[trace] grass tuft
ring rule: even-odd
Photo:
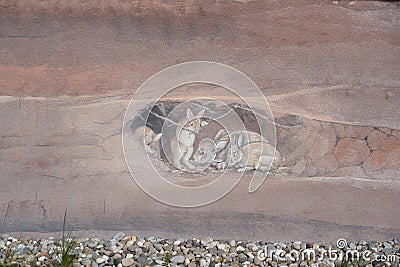
[[[362,260],[352,261],[344,258],[340,261],[338,261],[335,263],[335,267],[364,267],[368,264],[366,262]]]
[[[77,257],[76,253],[74,253],[75,248],[77,247],[77,243],[76,239],[72,237],[72,230],[66,230],[67,209],[66,208],[64,215],[62,231],[61,248],[61,257],[60,262],[55,266],[68,267],[72,267],[74,261]]]
[[[163,261],[162,266],[170,267],[171,265],[171,256],[170,252],[167,251],[167,253],[166,251],[163,257]]]

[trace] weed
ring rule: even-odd
[[[167,251],[167,253],[166,251],[163,257],[163,261],[162,266],[170,267],[171,265],[171,256],[170,252]]]
[[[13,249],[12,251],[13,245],[12,243],[9,247],[8,245],[5,250],[3,255],[4,259],[1,263],[0,261],[0,267],[17,267],[18,265],[15,260],[15,252]]]
[[[365,261],[361,260],[353,261],[351,261],[347,259],[343,258],[342,260],[335,263],[335,267],[365,267],[367,265]]]
[[[342,260],[335,263],[335,267],[348,267],[352,266],[350,261],[347,259],[343,258]]]
[[[12,263],[0,263],[0,267],[18,267],[18,264],[16,263],[10,262]]]
[[[72,267],[73,263],[73,262],[77,257],[78,256],[74,253],[74,249],[75,249],[77,245],[77,241],[72,236],[72,230],[66,230],[66,226],[67,210],[65,210],[63,222],[62,232],[61,247],[61,258],[59,263],[56,263],[56,266],[67,267]]]

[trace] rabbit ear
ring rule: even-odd
[[[243,142],[243,136],[241,135],[239,135],[237,140],[237,144],[240,148],[242,146]]]
[[[192,111],[189,109],[187,109],[187,118],[190,120],[194,117]]]
[[[219,131],[218,132],[215,137],[214,140],[217,140],[221,138],[222,136],[227,134],[229,132],[225,129],[226,128],[222,129]]]
[[[162,137],[162,133],[157,134],[154,138],[153,141],[156,142],[160,141],[161,137]]]
[[[197,117],[202,117],[204,115],[205,111],[205,109],[201,110],[201,111],[197,113]]]
[[[226,147],[229,141],[230,140],[226,139],[224,140],[218,140],[216,144],[216,148],[215,148],[217,152],[221,151],[222,149]]]

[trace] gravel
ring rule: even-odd
[[[196,238],[186,240],[182,239],[173,240],[150,237],[127,236],[123,233],[118,233],[109,240],[105,240],[94,237],[90,238],[70,239],[76,243],[71,252],[73,256],[73,267],[100,267],[113,266],[117,267],[136,266],[188,266],[192,267],[199,266],[274,266],[285,266],[290,267],[309,266],[334,267],[336,263],[327,255],[328,251],[342,251],[345,255],[347,251],[358,251],[361,255],[368,250],[370,259],[364,263],[366,267],[385,266],[399,266],[400,246],[397,238],[385,242],[369,241],[352,242],[343,249],[339,250],[336,244],[321,244],[296,241],[291,243],[258,241],[224,240],[216,240],[210,237]],[[39,239],[19,239],[3,234],[0,239],[0,266],[27,266],[56,266],[60,262],[62,249],[60,240],[51,238],[45,240]],[[314,259],[301,258],[304,252],[314,250],[316,255]],[[301,255],[297,258],[293,257],[296,253]],[[381,259],[385,257],[385,262]]]

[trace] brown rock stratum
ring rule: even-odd
[[[387,239],[400,234],[400,56],[400,9],[397,3],[366,1],[339,1],[338,5],[330,1],[101,1],[0,1],[0,217],[0,231],[59,231],[64,210],[68,208],[68,219],[75,229],[118,230],[169,237],[211,235],[219,238],[334,241],[341,237],[351,239]],[[286,172],[272,174],[256,193],[247,194],[248,176],[229,194],[219,201],[201,208],[183,209],[167,206],[154,200],[140,190],[131,177],[124,161],[121,139],[122,122],[130,99],[141,83],[160,70],[175,64],[195,60],[213,61],[227,64],[245,73],[257,84],[268,100],[277,122],[283,125],[300,125],[300,127],[277,128],[277,147],[285,158]],[[196,177],[182,177],[182,183],[196,183]],[[209,96],[220,97],[218,90],[211,90]],[[187,91],[184,97],[194,96],[197,91]]]

